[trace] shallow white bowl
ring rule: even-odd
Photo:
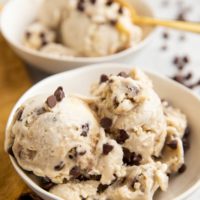
[[[188,89],[175,82],[157,74],[146,72],[152,80],[156,91],[160,97],[168,100],[176,106],[186,113],[190,125],[192,129],[191,148],[187,153],[186,156],[187,171],[183,174],[174,178],[170,182],[169,187],[167,192],[163,193],[158,193],[155,199],[158,200],[182,200],[186,199],[189,195],[197,189],[200,184],[200,161],[198,158],[200,143],[200,125],[199,121],[200,105],[200,99],[196,96]],[[14,113],[19,106],[27,99],[33,96],[42,92],[49,92],[50,94],[59,86],[63,86],[66,94],[71,93],[79,93],[84,95],[88,95],[90,86],[92,82],[99,80],[100,75],[103,73],[109,74],[113,73],[115,74],[121,71],[129,71],[132,67],[126,65],[111,63],[105,64],[100,64],[88,66],[74,70],[58,74],[45,79],[35,85],[26,92],[19,100],[16,104],[11,113],[7,125],[7,131],[12,120]],[[20,168],[14,159],[11,156],[10,158],[14,167],[23,180],[29,185],[29,187],[46,200],[59,200],[59,198],[45,191],[39,187],[33,179]]]
[[[143,27],[144,37],[142,41],[136,46],[132,47],[120,52],[109,56],[92,58],[86,57],[78,57],[74,58],[68,57],[57,57],[57,58],[47,55],[42,54],[38,52],[23,46],[21,41],[25,30],[28,25],[35,20],[36,17],[42,2],[42,0],[12,0],[6,5],[2,12],[1,21],[1,30],[4,37],[10,45],[15,52],[23,59],[28,63],[41,69],[49,72],[54,73],[59,72],[78,67],[85,65],[104,62],[124,62],[128,59],[130,59],[143,47],[151,40],[153,33],[154,28],[147,27]],[[140,15],[153,16],[153,12],[146,0],[129,0],[131,4],[133,4]]]

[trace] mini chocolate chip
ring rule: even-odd
[[[113,27],[114,26],[117,24],[117,20],[113,19],[111,21],[110,19],[110,23]]]
[[[119,130],[119,134],[117,138],[116,139],[117,143],[122,144],[129,138],[129,136],[125,130],[121,129]]]
[[[175,56],[173,60],[173,63],[176,65],[179,63],[180,59],[178,56]]]
[[[107,6],[111,6],[113,3],[113,1],[111,0],[107,0],[106,4]]]
[[[98,186],[97,190],[97,194],[98,192],[99,194],[105,191],[109,186],[110,185],[102,184],[100,183]]]
[[[119,15],[120,14],[123,14],[123,7],[120,6],[118,10]]]
[[[181,174],[185,172],[187,168],[185,164],[184,164],[179,168],[178,173]]]
[[[103,145],[103,155],[107,155],[112,151],[114,147],[111,145],[107,143]]]
[[[54,170],[58,171],[62,170],[65,166],[65,164],[62,160],[59,164],[54,167]]]
[[[168,146],[172,149],[177,149],[177,148],[178,145],[177,140],[173,140],[169,142],[168,141],[167,146]]]
[[[87,136],[89,129],[89,125],[90,124],[86,123],[81,126],[82,130],[81,136],[86,137],[87,137]]]
[[[54,184],[50,179],[51,178],[45,177],[41,177],[40,180],[40,184],[42,188],[48,191],[54,186],[55,186],[55,182]]]
[[[17,112],[16,119],[18,121],[22,121],[22,119],[23,109],[21,109]]]
[[[14,152],[13,154],[12,146],[10,146],[7,150],[8,154],[14,157]]]
[[[123,71],[119,73],[119,74],[117,75],[125,78],[129,77],[129,76],[125,71],[124,73]]]
[[[176,67],[178,67],[178,71],[179,69],[180,71],[184,69],[184,65],[181,63]]]
[[[36,111],[38,116],[39,115],[40,115],[48,111],[43,107],[41,108],[40,108]]]
[[[134,153],[136,152],[129,152],[131,151],[127,148],[123,147],[123,155],[124,153],[123,158],[123,162],[127,165],[129,166],[138,165],[136,166],[140,165],[141,159],[142,161],[142,156],[139,154]]]
[[[90,0],[91,4],[95,4],[96,2],[96,0]]]
[[[48,44],[49,43],[45,40],[47,39],[42,39],[42,41],[41,45],[44,46]]]
[[[58,87],[54,93],[54,95],[56,98],[56,99],[58,102],[62,100],[65,96],[64,92],[62,87]]]
[[[108,118],[109,117],[105,117],[100,120],[100,125],[105,129],[109,129],[112,125],[112,119]]]
[[[82,3],[84,2],[78,2],[77,6],[77,10],[81,11],[79,12],[84,12],[85,8],[84,4]]]
[[[184,77],[180,75],[174,75],[176,76],[172,77],[172,79],[178,82],[183,84],[184,80]]]
[[[51,96],[49,96],[46,101],[47,104],[49,108],[52,108],[56,105],[57,101],[55,96],[53,95]]]
[[[74,177],[74,178],[78,178],[81,174],[81,171],[79,167],[78,166],[74,166],[70,171],[70,175]]]
[[[190,61],[188,56],[185,56],[182,58],[184,63],[189,63],[189,61]]]
[[[163,36],[164,39],[168,39],[169,38],[169,34],[167,32],[163,32],[162,36]]]
[[[19,196],[17,200],[43,200],[41,198],[32,192],[26,192],[28,193],[24,193]]]
[[[134,189],[135,184],[138,182],[139,182],[137,178],[135,177],[132,182],[131,185],[132,188]]]
[[[109,80],[108,76],[104,74],[102,74],[100,78],[100,84],[105,82]]]
[[[187,74],[186,74],[185,78],[184,76],[185,80],[190,80],[193,76],[194,75],[190,72]]]
[[[31,32],[27,31],[25,34],[25,35],[28,40],[31,36]]]
[[[44,39],[45,38],[45,34],[46,33],[42,32],[39,34],[40,38]]]

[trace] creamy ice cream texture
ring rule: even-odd
[[[15,157],[19,165],[25,170],[32,172],[46,183],[43,187],[47,189],[52,193],[66,200],[70,199],[79,200],[86,199],[90,200],[95,199],[104,200],[108,199],[115,200],[149,200],[153,199],[154,193],[159,189],[166,191],[168,186],[169,174],[183,173],[186,167],[184,163],[184,154],[189,145],[189,130],[186,117],[180,110],[172,106],[166,101],[161,101],[159,97],[154,90],[151,82],[147,76],[139,70],[134,69],[129,73],[121,72],[117,75],[101,75],[100,81],[92,85],[91,93],[94,97],[91,101],[87,101],[80,97],[73,95],[65,94],[61,86],[51,96],[43,94],[31,98],[24,102],[16,112],[12,123],[6,137],[6,148],[9,153]]]
[[[141,28],[132,23],[130,11],[125,7],[114,1],[110,0],[66,0],[45,0],[43,3],[36,23],[45,28],[48,33],[46,36],[41,38],[37,36],[38,28],[34,26],[34,23],[28,27],[24,39],[24,43],[27,47],[38,50],[45,45],[56,41],[54,40],[48,40],[50,33],[53,32],[57,37],[57,41],[60,41],[62,46],[69,49],[74,52],[73,54],[69,51],[64,53],[65,56],[83,56],[94,57],[110,55],[125,49],[131,46],[135,46],[142,38],[142,33]],[[47,43],[43,46],[39,45],[44,38]],[[56,51],[50,51],[51,55],[55,52],[56,55]]]

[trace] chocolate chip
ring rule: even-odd
[[[54,184],[50,179],[51,178],[45,177],[41,177],[40,180],[40,184],[42,188],[48,191],[54,186],[55,186],[55,182]]]
[[[80,176],[81,175],[81,171],[79,167],[78,166],[74,166],[70,171],[70,175],[74,177],[72,178],[76,178]]]
[[[110,185],[103,184],[99,184],[97,189],[97,193],[99,193],[99,194],[104,192],[109,186]]]
[[[43,200],[41,198],[32,192],[26,192],[28,193],[24,193],[19,196],[17,200]]]
[[[179,168],[178,173],[181,174],[185,172],[187,168],[185,164],[184,164]]]
[[[89,178],[89,180],[93,180],[100,181],[101,177],[101,175],[90,175]]]
[[[7,150],[8,154],[14,157],[14,152],[13,154],[12,146],[10,146]]]
[[[181,12],[177,15],[176,20],[182,21],[186,21],[185,13]]]
[[[48,44],[49,43],[45,40],[47,39],[42,39],[41,45],[44,46]]]
[[[42,32],[39,34],[40,38],[44,39],[46,37],[44,32]]]
[[[184,79],[186,80],[190,80],[193,76],[193,75],[190,71],[189,73],[185,75]]]
[[[136,183],[139,182],[137,178],[135,177],[132,182],[131,185],[132,188],[134,189]]]
[[[120,14],[123,14],[123,7],[120,6],[118,10],[119,15]]]
[[[96,0],[90,0],[91,4],[95,4],[96,2]]]
[[[128,88],[127,86],[128,90],[131,94],[132,97],[133,95],[133,97],[137,95],[139,93],[139,89],[137,87],[133,86],[128,86]]]
[[[77,154],[81,156],[82,156],[86,154],[86,151],[82,151]]]
[[[57,101],[55,96],[53,95],[51,96],[49,96],[46,101],[47,104],[49,108],[52,108],[56,105]]]
[[[25,34],[25,36],[28,40],[31,36],[31,32],[27,31]]]
[[[16,119],[18,121],[22,121],[22,119],[23,109],[19,109],[17,112]]]
[[[129,136],[125,130],[121,129],[119,131],[118,137],[116,139],[117,143],[122,144],[129,138]]]
[[[177,149],[178,144],[177,141],[178,140],[173,140],[169,142],[168,141],[167,146],[170,147],[171,149],[175,149],[173,150]]]
[[[81,136],[86,137],[87,137],[87,136],[89,129],[89,125],[90,124],[86,123],[81,126],[82,130]]]
[[[71,159],[75,159],[76,158],[78,154],[77,151],[77,147],[74,147],[71,149],[70,150],[68,153],[68,157]]]
[[[41,109],[40,107],[37,111],[37,115],[40,115],[45,113],[46,112],[48,111],[43,107]]]
[[[106,4],[107,6],[111,6],[113,3],[113,1],[111,0],[107,0]]]
[[[100,78],[100,84],[105,82],[109,80],[108,76],[104,74],[102,74]]]
[[[125,78],[129,77],[129,76],[125,71],[124,73],[123,71],[119,73],[119,74],[117,75]]]
[[[184,77],[180,75],[174,75],[176,76],[172,77],[172,79],[178,82],[183,84],[184,80]]]
[[[184,63],[189,63],[189,61],[190,61],[188,56],[185,56],[182,58]]]
[[[59,164],[54,167],[54,170],[58,171],[62,170],[65,166],[65,164],[62,160]]]
[[[79,12],[84,12],[85,8],[84,3],[80,1],[81,2],[78,2],[77,6],[77,10],[81,11]]]
[[[163,32],[162,36],[164,39],[168,39],[169,38],[169,34],[167,32]]]
[[[107,143],[103,145],[103,155],[107,155],[112,151],[114,147],[111,145]]]
[[[114,20],[110,20],[110,24],[113,26],[115,26],[117,24],[117,20],[113,19]]]
[[[56,98],[56,99],[58,102],[62,100],[65,96],[64,92],[62,87],[58,87],[54,93],[54,95]]]
[[[175,56],[173,60],[173,63],[176,65],[179,63],[180,59],[178,56]]]
[[[105,117],[100,120],[100,125],[105,129],[109,129],[112,125],[112,119],[108,118],[109,117]]]

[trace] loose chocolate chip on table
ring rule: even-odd
[[[12,146],[10,146],[7,151],[9,155],[10,155],[14,157],[14,152],[13,154]]]
[[[81,175],[81,171],[79,167],[78,166],[74,166],[70,171],[70,175],[74,177],[72,178],[76,178],[80,176]]]
[[[17,113],[16,117],[17,121],[22,121],[22,119],[23,109],[20,109]]]
[[[100,84],[105,82],[109,80],[108,76],[104,74],[103,73],[100,77]]]
[[[41,198],[32,192],[26,192],[28,193],[24,193],[19,196],[17,200],[43,200]]]
[[[54,170],[59,171],[63,169],[65,165],[65,164],[62,160],[59,164],[54,167]]]
[[[169,142],[168,141],[167,146],[170,147],[172,149],[177,149],[177,144],[178,146],[177,140],[173,140]]]
[[[112,119],[108,118],[109,117],[105,117],[100,120],[100,125],[105,129],[109,129],[111,127],[112,123]]]
[[[47,177],[41,177],[40,180],[41,180],[40,183],[41,187],[46,190],[49,191],[54,185],[55,187],[55,183],[54,183]]]
[[[124,73],[123,71],[119,73],[119,74],[117,75],[125,78],[129,77],[129,76],[125,71]]]
[[[179,169],[178,171],[180,174],[185,172],[187,168],[185,164],[183,164]]]
[[[107,155],[112,151],[114,147],[111,145],[107,143],[103,145],[103,155]]]
[[[119,131],[118,137],[116,139],[117,143],[122,144],[129,138],[129,136],[125,130],[121,129]]]
[[[57,101],[55,96],[53,95],[51,96],[49,96],[46,101],[47,104],[49,108],[52,108],[56,105]]]
[[[62,100],[65,96],[64,92],[62,87],[58,87],[54,93],[54,95],[56,98],[56,99],[58,102]]]
[[[100,184],[99,185],[97,189],[97,193],[101,193],[105,191],[109,186],[110,185]]]
[[[89,125],[90,124],[86,123],[81,126],[82,130],[81,136],[82,136],[86,137],[88,133],[89,129]]]

